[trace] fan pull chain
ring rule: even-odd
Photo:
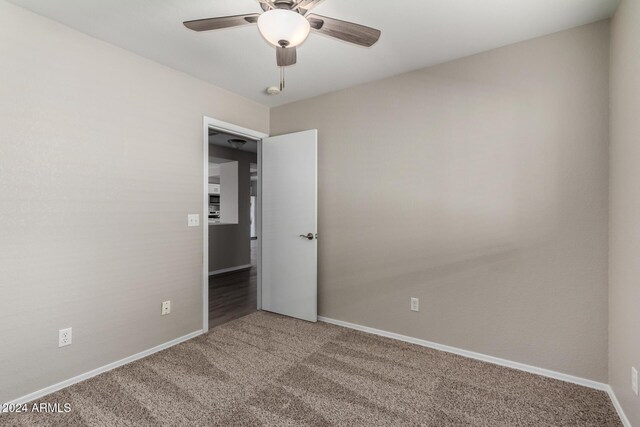
[[[285,88],[285,67],[280,67],[280,91],[283,91]]]

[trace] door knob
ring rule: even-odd
[[[314,235],[311,233],[309,233],[305,235],[300,235],[300,237],[305,238],[309,240],[313,240],[314,239]]]

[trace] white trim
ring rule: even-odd
[[[453,347],[381,330],[325,317],[319,315],[318,320],[327,323],[361,331],[426,347],[486,362],[511,368],[579,385],[603,391],[609,391],[609,386],[606,384],[550,370],[487,355]]]
[[[203,205],[202,207],[203,211],[201,225],[202,223],[203,243],[202,278],[202,299],[203,321],[203,331],[206,332],[209,330],[209,303],[208,299],[209,279],[209,226],[208,222],[209,214],[209,204],[210,198],[208,193],[209,177],[209,119],[205,116],[203,120]]]
[[[256,307],[258,311],[262,310],[262,229],[262,215],[263,217],[262,206],[263,201],[262,196],[263,192],[262,187],[263,178],[262,177],[262,145],[263,141],[261,140],[257,142],[257,189],[258,193],[257,198],[257,210],[256,233],[257,239],[256,246],[257,254],[256,252],[257,274],[257,302]]]
[[[199,330],[136,354],[132,355],[118,361],[108,364],[85,373],[44,388],[40,390],[18,398],[5,405],[21,405],[40,398],[82,381],[86,380],[124,365],[146,357],[150,355],[189,340],[203,334],[203,330]]]
[[[268,134],[257,131],[232,124],[211,118],[205,116],[204,118],[207,125],[207,129],[212,128],[237,135],[246,137],[250,139],[258,141],[269,136]],[[207,133],[207,143],[208,141],[208,131]]]
[[[202,224],[203,242],[202,283],[202,310],[203,332],[209,331],[209,277],[210,273],[208,264],[209,252],[209,227],[207,219],[209,214],[208,209],[209,202],[208,185],[209,149],[209,129],[211,128],[240,136],[257,141],[259,147],[261,138],[268,138],[268,134],[242,127],[205,116],[203,116],[203,210],[201,224]],[[261,286],[260,273],[260,259],[258,256],[258,276],[257,281],[258,305],[260,305]],[[259,229],[257,237],[261,236]],[[258,157],[258,162],[260,165],[260,157]]]
[[[211,272],[209,272],[209,276],[211,276],[226,273],[235,271],[248,269],[252,267],[252,264],[246,264],[248,265],[244,265],[223,269],[218,270]]]
[[[613,390],[610,386],[607,386],[607,392],[619,416],[624,427],[633,427],[626,415]]]

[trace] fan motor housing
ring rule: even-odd
[[[296,9],[293,9],[294,4],[294,0],[274,0],[273,3],[278,9],[292,10],[296,12],[300,13],[302,12]],[[269,6],[264,3],[261,3],[261,8],[265,11],[269,10]]]

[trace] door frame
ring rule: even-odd
[[[257,309],[261,310],[261,290],[262,282],[261,273],[262,269],[261,264],[261,240],[262,232],[261,221],[262,191],[261,192],[262,174],[261,145],[262,139],[270,136],[264,133],[215,119],[207,116],[203,116],[203,209],[202,214],[203,252],[202,286],[203,308],[203,331],[206,333],[209,329],[209,231],[208,219],[209,213],[208,207],[209,203],[208,184],[209,179],[208,175],[209,165],[209,129],[213,129],[243,137],[256,141],[258,146],[257,160],[258,168],[258,191],[257,206],[258,218],[256,231],[258,239],[256,259],[257,265]]]

